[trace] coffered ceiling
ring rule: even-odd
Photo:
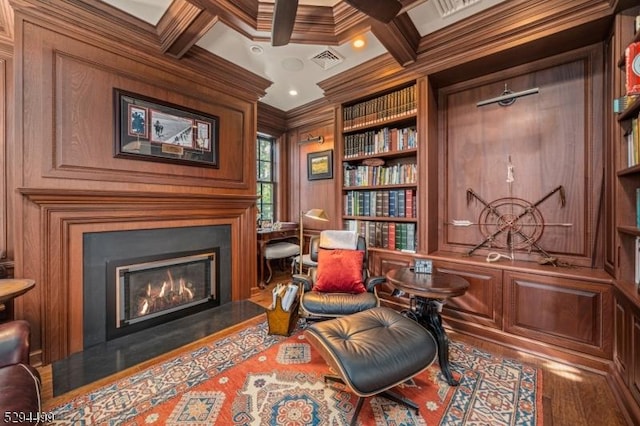
[[[224,68],[220,76],[231,76],[236,88],[238,67],[246,69],[245,86],[265,93],[259,101],[288,113],[326,95],[337,100],[335,86],[354,99],[359,90],[372,90],[370,83],[383,80],[387,71],[397,76],[402,68],[411,73],[428,73],[434,82],[452,83],[498,70],[507,62],[512,66],[604,40],[609,29],[614,8],[638,4],[636,0],[399,0],[402,9],[390,23],[382,23],[353,8],[344,0],[299,0],[294,27],[288,45],[276,47],[271,45],[272,20],[274,15],[274,0],[0,0],[0,48],[6,49],[13,40],[14,14],[9,4],[47,19],[56,19],[95,33],[99,37],[111,37],[118,42],[149,53],[169,56],[177,66],[183,61]],[[356,68],[367,73],[366,88],[357,86]],[[364,48],[354,48],[351,42],[358,37],[365,39]]]
[[[286,112],[322,97],[323,93],[317,83],[388,52],[402,66],[414,63],[420,39],[435,31],[506,0],[401,0],[403,8],[391,23],[385,24],[372,19],[340,0],[300,0],[290,43],[285,46],[273,47],[270,42],[274,0],[102,0],[116,13],[125,13],[155,27],[160,37],[162,52],[180,59],[194,46],[198,46],[273,82],[261,101]],[[351,41],[360,37],[366,42],[363,48],[354,48]],[[80,0],[84,3],[94,3],[99,0]]]

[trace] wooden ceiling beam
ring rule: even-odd
[[[180,58],[207,33],[216,22],[218,22],[218,17],[207,10],[193,4],[186,0],[174,0],[166,12],[158,23],[156,27],[160,41],[160,48],[162,52],[176,58]]]
[[[420,41],[420,35],[418,31],[407,13],[402,13],[387,24],[371,19],[371,30],[374,36],[384,45],[387,50],[400,65],[404,67],[409,65],[415,62],[417,57],[417,51]]]

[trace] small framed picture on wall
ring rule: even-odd
[[[308,180],[333,179],[333,150],[327,150],[325,151],[309,153],[307,156],[307,166]]]

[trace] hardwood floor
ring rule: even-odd
[[[464,334],[449,332],[449,336],[453,340],[462,341],[502,357],[515,359],[542,369],[543,391],[543,425],[548,426],[572,426],[593,424],[603,426],[622,426],[628,424],[623,416],[603,375],[598,374],[522,352],[493,343],[484,341]],[[275,276],[270,285],[264,290],[253,296],[250,300],[265,307],[271,303],[271,290],[277,282],[287,281],[288,277],[281,272]],[[50,366],[40,369],[43,380],[43,398],[46,404],[52,397],[52,375]]]

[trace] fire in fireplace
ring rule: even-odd
[[[219,305],[217,277],[217,265],[218,251],[216,247],[205,251],[176,253],[142,258],[120,260],[112,262],[109,266],[115,281],[113,297],[107,297],[107,303],[113,306],[107,306],[107,312],[113,312],[111,325],[107,329],[107,338],[109,339],[187,315],[210,307]]]

